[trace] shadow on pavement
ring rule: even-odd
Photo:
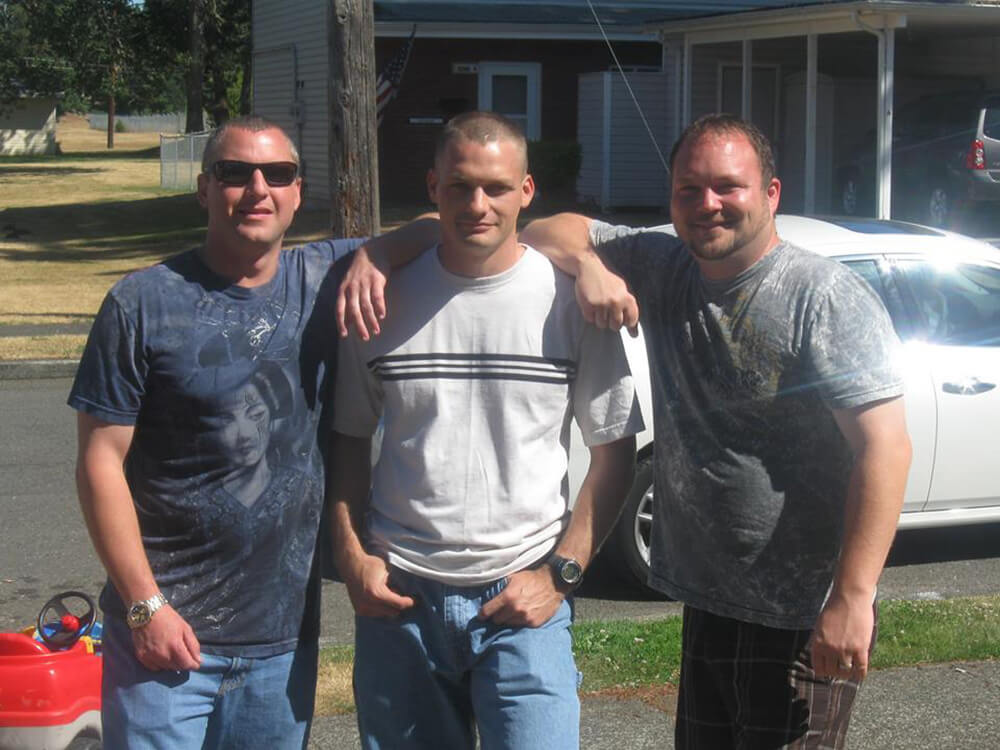
[[[895,566],[1000,557],[1000,523],[992,523],[929,529],[912,529],[899,531],[889,555],[887,566]]]

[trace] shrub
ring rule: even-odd
[[[528,146],[529,169],[541,194],[554,196],[571,194],[575,189],[575,185],[581,167],[582,151],[580,144],[574,141],[554,140],[545,140],[541,141],[529,141]]]
[[[127,131],[127,127],[123,121],[119,119],[115,121],[114,131],[117,133],[123,133]]]

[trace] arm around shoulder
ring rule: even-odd
[[[638,305],[623,279],[608,269],[597,253],[591,239],[592,219],[579,214],[563,213],[530,222],[520,234],[521,241],[535,248],[549,259],[557,268],[576,279],[576,295],[584,319],[600,328],[620,329],[624,324],[635,335],[638,322]]]
[[[574,277],[579,277],[584,263],[597,258],[591,241],[590,232],[592,220],[584,215],[566,212],[531,221],[520,233],[519,239],[538,250],[563,272]]]
[[[379,321],[385,318],[387,313],[384,290],[393,269],[410,262],[439,241],[440,237],[438,215],[434,213],[425,213],[394,231],[370,239],[356,250],[352,263],[340,285],[337,301],[337,322],[339,333],[342,338],[347,336],[349,328],[353,327],[362,340],[367,340],[370,335],[377,335],[380,331]]]

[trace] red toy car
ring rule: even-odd
[[[101,747],[101,690],[102,660],[100,652],[100,624],[96,620],[97,610],[91,597],[79,592],[67,592],[50,599],[39,615],[36,628],[18,633],[0,633],[0,750],[92,750]]]

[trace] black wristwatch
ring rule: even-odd
[[[546,561],[549,566],[553,569],[557,583],[561,583],[570,587],[575,587],[579,585],[582,580],[583,574],[583,567],[578,561],[572,558],[563,557],[553,553]]]

